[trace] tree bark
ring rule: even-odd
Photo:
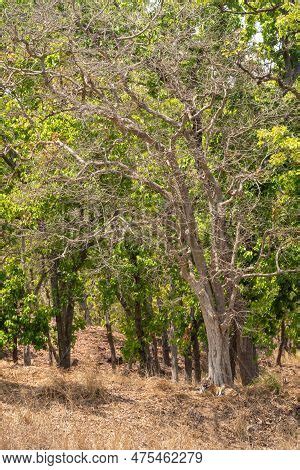
[[[171,365],[172,379],[174,382],[178,382],[178,349],[175,340],[174,327],[172,323],[170,330],[170,336],[171,342],[170,340],[171,346]]]
[[[192,353],[193,361],[194,373],[194,377],[195,383],[199,383],[201,380],[201,370],[200,353],[200,349],[198,337],[198,332],[199,326],[197,320],[195,319],[194,310],[195,309],[191,308],[191,316],[192,324],[191,337]]]
[[[152,360],[150,353],[149,347],[145,340],[143,325],[142,314],[142,306],[138,301],[135,304],[134,314],[136,333],[139,345],[140,366],[141,372],[146,373],[150,374],[148,375],[153,375],[153,371]]]
[[[192,357],[191,346],[189,346],[185,352],[184,356],[185,372],[185,381],[189,383],[193,382],[192,381]]]
[[[12,355],[13,361],[15,364],[18,363],[18,342],[17,337],[14,337],[13,340],[13,346]]]
[[[68,370],[71,366],[71,356],[72,334],[72,328],[74,313],[74,306],[73,299],[69,299],[67,304],[56,317],[57,330],[58,336],[59,365],[58,366]]]
[[[144,341],[144,335],[142,323],[141,305],[140,304],[136,302],[135,307],[135,319],[134,317],[135,323],[136,334],[138,341],[139,345],[139,349],[140,361],[143,367],[147,364],[147,359]]]
[[[53,355],[52,350],[48,342],[48,357],[49,365],[52,366],[53,364]]]
[[[56,312],[57,340],[58,344],[58,353],[59,359],[58,366],[68,370],[71,366],[71,353],[72,333],[72,329],[74,313],[74,302],[72,296],[72,286],[62,283],[63,285],[59,282],[58,261],[55,260],[51,276],[51,286],[53,307],[55,308]],[[66,298],[64,302],[61,302],[60,295],[60,289],[63,291]]]
[[[162,346],[163,362],[165,366],[170,367],[171,367],[170,350],[169,342],[168,339],[168,335],[166,330],[164,330],[162,334]]]
[[[280,342],[277,356],[276,361],[276,365],[281,367],[282,366],[281,361],[283,352],[286,346],[286,334],[285,319],[283,318],[281,322],[281,327]]]
[[[27,366],[31,366],[31,354],[30,347],[29,345],[25,345],[24,348],[23,356],[24,358],[24,365]]]
[[[217,318],[213,317],[214,318],[206,318],[206,327],[209,350],[208,351],[208,376],[212,383],[218,386],[228,385],[232,386],[232,375],[229,350],[229,334],[227,330],[222,330]]]
[[[226,318],[226,313],[221,305],[222,301],[217,301],[218,295],[214,295],[211,283],[207,279],[203,282],[197,280],[190,274],[188,265],[181,263],[181,273],[183,277],[189,284],[191,288],[195,293],[198,299],[202,314],[206,330],[208,345],[208,378],[214,385],[219,386],[227,385],[231,387],[233,382],[231,369],[229,349],[229,331],[224,322]],[[198,252],[198,257],[202,254]]]
[[[243,385],[247,385],[251,383],[258,375],[258,370],[256,350],[255,346],[251,338],[247,336],[243,336],[239,329],[237,329],[237,359],[239,367],[240,374],[241,380]]]
[[[158,355],[158,351],[157,340],[154,334],[152,337],[152,348],[153,365],[153,369],[154,375],[160,375],[161,371]]]
[[[50,333],[48,333],[48,343],[49,361],[49,365],[52,365],[53,363],[53,356],[55,360],[57,365],[59,365],[59,357],[57,352],[55,348],[52,343],[50,335]]]
[[[258,369],[256,349],[254,344],[252,338],[243,334],[243,330],[246,319],[245,311],[247,310],[247,306],[245,301],[241,295],[238,291],[236,299],[235,306],[234,306],[238,313],[234,323],[234,327],[236,334],[236,358],[239,369],[241,381],[243,385],[247,385],[251,383],[258,375]]]
[[[111,357],[111,365],[113,370],[115,370],[117,361],[115,346],[114,341],[110,319],[109,310],[107,309],[106,308],[105,313],[106,327],[107,337],[110,349]]]
[[[91,321],[90,309],[87,302],[87,296],[85,293],[83,299],[80,303],[80,305],[84,313],[85,322],[87,326],[90,326],[92,322]]]
[[[200,354],[200,350],[198,338],[196,333],[192,331],[192,354],[193,358],[194,376],[195,383],[199,383],[201,380],[201,369]]]
[[[233,322],[232,331],[231,330],[229,351],[230,353],[230,359],[233,381],[236,377],[236,373],[237,353],[237,337],[236,324],[237,323]]]

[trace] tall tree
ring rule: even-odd
[[[239,335],[238,352],[240,365],[245,364],[243,358],[247,357],[247,383],[256,373],[252,342],[243,330],[249,308],[242,283],[253,277],[274,277],[284,272],[295,272],[293,264],[281,260],[289,245],[272,225],[271,219],[264,216],[273,207],[270,198],[262,196],[262,190],[270,176],[269,155],[265,147],[259,145],[258,131],[293,119],[293,98],[285,95],[287,91],[294,95],[289,85],[284,85],[284,93],[271,84],[262,88],[250,80],[244,64],[250,61],[256,76],[261,76],[266,68],[254,44],[239,41],[240,26],[235,20],[225,21],[219,8],[195,0],[184,6],[180,1],[159,2],[147,9],[144,2],[104,4],[100,14],[98,1],[89,3],[68,1],[63,3],[38,1],[20,6],[11,3],[4,6],[8,19],[4,34],[5,48],[23,59],[16,64],[9,55],[4,64],[7,80],[20,76],[37,77],[42,84],[38,95],[40,99],[53,102],[57,113],[67,111],[80,123],[89,122],[96,135],[94,143],[80,134],[72,144],[54,134],[46,139],[41,135],[37,145],[67,164],[65,175],[74,183],[99,182],[106,175],[130,179],[156,194],[156,202],[152,217],[146,218],[145,225],[151,227],[153,235],[163,243],[168,256],[176,259],[182,276],[196,295],[203,316],[209,348],[208,355],[209,378],[217,385],[232,384],[233,380],[229,349],[230,335],[233,323],[237,326]],[[274,271],[264,263],[266,242],[271,236],[276,263]],[[145,342],[140,305],[136,304],[136,328],[142,352]],[[251,257],[247,255],[258,242],[261,246],[257,256]],[[254,2],[247,2],[250,11]]]

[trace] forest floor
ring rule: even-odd
[[[297,399],[297,380],[300,362],[294,357],[286,357],[281,368],[272,367],[271,359],[261,360],[262,376],[256,384],[246,387],[238,386],[232,394],[218,397],[201,395],[197,387],[180,382],[174,385],[169,378],[144,378],[133,372],[128,373],[122,364],[114,374],[108,361],[109,353],[104,328],[91,327],[79,333],[73,356],[79,363],[68,372],[60,372],[56,367],[47,365],[47,353],[43,351],[35,353],[32,367],[26,367],[4,360],[0,360],[0,449],[229,449],[288,449],[297,448],[297,418],[300,414]],[[122,337],[117,335],[117,347],[122,345]]]

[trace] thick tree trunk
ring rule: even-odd
[[[107,308],[105,312],[106,327],[107,337],[110,349],[111,357],[111,361],[112,369],[115,370],[117,361],[116,354],[115,346],[114,341],[110,319],[109,311]]]
[[[184,356],[185,372],[185,381],[189,383],[191,383],[192,379],[192,356],[191,347],[189,346],[185,352]]]
[[[174,327],[175,326],[171,325],[170,332],[170,336],[171,342],[170,340],[171,346],[171,364],[172,380],[175,382],[179,381],[178,380],[178,350],[177,346],[175,342]]]
[[[250,337],[242,336],[237,327],[234,323],[233,329],[231,333],[230,340],[230,357],[233,379],[236,378],[236,366],[238,363],[240,374],[241,380],[243,385],[247,385],[253,381],[258,375],[258,371],[256,351],[255,347]]]
[[[69,299],[68,303],[65,307],[61,309],[61,313],[56,316],[57,331],[58,337],[59,364],[58,366],[68,370],[71,366],[71,356],[72,334],[72,329],[74,313],[74,304],[72,299]]]
[[[239,367],[240,374],[241,380],[243,385],[247,385],[251,383],[258,375],[258,368],[256,350],[255,346],[251,338],[247,336],[243,336],[241,332],[237,328],[237,359]]]
[[[13,361],[14,363],[18,363],[18,342],[17,337],[14,337],[13,340],[13,346],[12,355]]]
[[[214,318],[206,317],[205,321],[209,348],[208,353],[208,375],[213,384],[218,386],[227,385],[231,386],[233,381],[230,361],[229,346],[229,334],[227,330],[223,331],[219,323],[218,318],[214,317]]]
[[[30,346],[25,344],[23,353],[24,361],[24,365],[27,366],[31,366],[31,355]]]
[[[219,310],[215,306],[218,295],[214,295],[211,284],[206,281],[204,286],[202,282],[195,281],[194,277],[191,277],[184,266],[181,272],[197,296],[202,313],[205,326],[208,343],[208,378],[214,385],[219,386],[227,385],[232,386],[233,381],[230,361],[229,344],[229,331],[224,325],[224,320],[226,316],[224,309],[219,306]]]
[[[165,366],[170,367],[171,367],[170,350],[169,342],[168,339],[168,335],[166,330],[164,330],[162,334],[162,347],[163,361]]]
[[[235,305],[235,309],[239,312],[237,317],[234,323],[235,338],[236,344],[236,359],[240,374],[241,381],[243,385],[247,385],[251,383],[258,375],[258,368],[256,350],[255,346],[250,336],[243,335],[243,330],[246,319],[245,311],[247,310],[247,306],[245,301],[241,295],[238,291]]]

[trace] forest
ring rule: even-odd
[[[299,168],[298,106],[299,98],[299,2],[276,0],[1,0],[0,124],[1,132],[0,401],[0,414],[14,438],[0,437],[0,448],[199,448],[207,443],[208,448],[296,448],[296,373],[299,365],[297,327],[299,272],[299,229],[297,224]],[[107,429],[94,438],[84,429],[84,416],[91,415],[94,409],[113,414]],[[207,436],[198,437],[197,426],[208,419],[203,409],[215,414],[229,437],[218,443],[208,436],[214,431],[207,425]],[[172,423],[144,415],[146,408],[173,415],[186,441],[173,437]],[[43,402],[47,402],[50,433],[40,430]],[[69,437],[61,441],[54,424],[56,418]],[[33,430],[29,441],[21,428],[24,420]],[[126,419],[128,432],[115,433]],[[152,418],[157,438],[146,427]],[[141,408],[139,413],[129,407],[130,402]],[[80,428],[82,442],[75,440]]]

